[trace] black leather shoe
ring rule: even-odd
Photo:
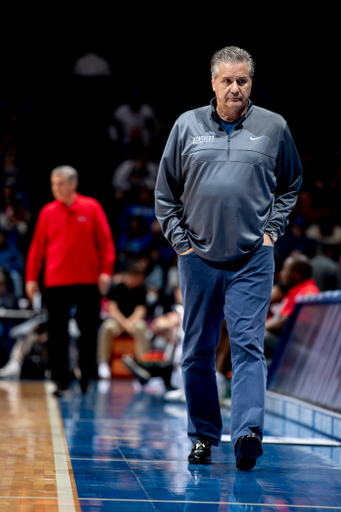
[[[197,438],[193,443],[193,447],[191,452],[188,457],[189,463],[196,464],[211,464],[211,443],[208,438],[203,439]]]
[[[253,433],[239,437],[235,446],[236,467],[240,470],[249,470],[253,468],[256,463],[256,459],[260,457],[263,453],[262,443],[260,438],[257,434]]]

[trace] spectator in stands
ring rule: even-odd
[[[140,259],[146,266],[146,279],[145,283],[146,291],[146,302],[148,310],[147,315],[150,316],[154,316],[157,306],[160,305],[160,300],[163,299],[164,277],[164,271],[159,261],[160,256],[157,247],[152,245],[144,255],[142,254]],[[162,306],[162,313],[165,307]]]
[[[219,398],[221,399],[225,398],[227,390],[227,383],[226,376],[229,371],[230,373],[232,369],[231,354],[231,347],[230,342],[229,335],[226,324],[225,318],[222,323],[220,335],[219,342],[216,349],[216,371],[217,383]]]
[[[15,270],[21,273],[24,267],[24,260],[23,255],[17,247],[13,244],[9,244],[8,239],[8,231],[5,229],[0,227],[0,266],[6,270]]]
[[[120,253],[120,258],[124,256],[128,259],[136,258],[142,251],[147,249],[151,246],[153,239],[152,235],[144,218],[140,216],[131,216],[126,230],[122,231],[118,237],[116,245],[118,253]]]
[[[14,309],[17,307],[16,298],[14,293],[12,281],[8,272],[2,268],[0,268],[0,308],[7,309]]]
[[[181,366],[182,347],[184,334],[182,326],[183,316],[183,310],[182,297],[179,285],[175,289],[175,301],[172,310],[154,319],[151,323],[149,327],[152,337],[152,344],[155,337],[163,337],[165,340],[165,347],[161,357],[155,359],[153,350],[134,358],[129,355],[124,355],[122,359],[124,363],[141,385],[145,384],[153,377],[162,377],[165,387],[169,389],[164,395],[164,400],[169,401],[186,402],[183,386]],[[231,369],[230,348],[229,337],[226,326],[225,319],[222,324],[219,342],[216,351],[216,372],[218,391],[220,399],[225,398],[227,389],[226,373]]]
[[[93,368],[96,368],[96,342],[100,303],[100,293],[105,294],[109,288],[115,257],[115,251],[109,224],[102,208],[95,199],[77,194],[78,172],[70,166],[61,166],[54,169],[51,174],[51,183],[52,193],[55,199],[41,210],[27,258],[26,273],[26,294],[32,302],[35,294],[39,291],[38,278],[44,263],[45,267],[44,279],[46,290],[46,302],[49,315],[49,336],[48,347],[53,379],[57,386],[56,393],[62,395],[68,390],[70,382],[68,367],[68,347],[69,343],[68,326],[71,306],[77,305],[76,319],[81,335],[79,342],[79,366],[81,373],[80,385],[82,392],[86,392]]]
[[[313,270],[313,276],[320,291],[335,290],[341,289],[341,270],[337,262],[333,258],[334,251],[332,246],[326,245],[319,245],[316,256],[311,259]]]
[[[121,214],[119,220],[119,228],[121,232],[125,232],[128,229],[130,221],[132,217],[139,217],[143,218],[148,229],[149,230],[153,230],[153,225],[158,223],[155,215],[154,196],[152,191],[145,187],[140,188],[136,197],[126,205]]]
[[[118,201],[123,199],[127,202],[136,201],[138,193],[141,188],[144,188],[150,191],[154,191],[158,168],[158,164],[149,159],[147,150],[140,143],[136,143],[134,148],[132,148],[131,155],[128,159],[125,160],[115,169],[112,180],[112,186],[115,197]]]
[[[150,330],[152,337],[163,338],[165,343],[163,351],[156,353],[152,350],[144,353],[135,358],[125,354],[122,358],[124,363],[141,385],[145,384],[153,377],[162,377],[166,389],[176,389],[180,391],[176,394],[177,400],[184,397],[180,365],[181,359],[183,336],[182,321],[183,311],[183,307],[180,303],[175,306],[173,310],[154,319],[150,326]],[[179,288],[179,293],[181,298],[181,293]]]
[[[306,236],[314,240],[319,243],[323,244],[334,245],[341,245],[341,225],[337,223],[337,220],[333,218],[329,211],[329,213],[320,217],[306,229]]]
[[[25,235],[27,231],[29,218],[29,213],[25,208],[21,198],[21,194],[15,185],[11,185],[6,181],[2,189],[0,200],[0,226],[10,231],[17,231],[13,235],[14,240],[17,235]]]
[[[159,222],[153,222],[150,228],[153,238],[153,246],[155,246],[159,252],[159,261],[165,270],[166,272],[173,264],[174,260],[177,256],[175,251],[171,245],[167,241],[165,237],[162,232]]]
[[[324,177],[314,174],[315,169],[308,169],[311,171],[312,181],[311,186],[307,185],[303,186],[299,194],[296,209],[303,218],[309,223],[317,221],[322,216],[330,216],[330,211],[329,202],[330,196],[330,192],[328,184]]]
[[[275,251],[275,262],[274,283],[272,289],[271,297],[270,302],[270,311],[272,305],[277,303],[281,301],[288,290],[283,284],[280,280],[279,276],[282,268],[283,264],[282,260],[279,257]]]
[[[310,258],[315,255],[317,244],[316,240],[308,237],[306,233],[306,222],[304,218],[300,216],[294,216],[283,236],[278,239],[275,250],[282,262],[294,251],[300,251],[308,257]]]
[[[24,188],[24,182],[23,177],[17,166],[15,161],[16,159],[16,152],[15,148],[9,148],[4,158],[3,163],[3,173],[2,180],[4,184],[11,187],[15,187],[19,191]]]
[[[19,298],[23,296],[23,283],[22,279],[24,267],[24,259],[23,255],[17,246],[13,243],[9,243],[8,238],[8,231],[0,227],[0,267],[8,272],[13,282],[14,290],[16,297]]]
[[[46,325],[43,323],[35,326],[32,331],[18,337],[10,353],[9,359],[6,365],[0,368],[0,379],[20,379],[22,368],[25,359],[29,354],[35,344],[45,344],[48,339],[48,335]]]
[[[17,301],[14,293],[12,280],[9,275],[5,270],[0,268],[0,309],[4,310],[13,309],[17,309]],[[5,316],[0,318],[0,367],[7,362],[11,350],[12,344],[8,336],[9,331],[13,324],[12,319]]]
[[[98,334],[98,349],[97,353],[98,371],[99,378],[111,378],[111,373],[109,365],[111,357],[112,345],[112,339],[124,333],[129,335],[135,340],[135,353],[137,358],[149,348],[149,341],[146,336],[146,332],[147,326],[145,320],[147,310],[146,305],[146,292],[144,284],[146,276],[145,271],[145,266],[140,262],[135,261],[130,263],[126,271],[121,277],[121,282],[113,282],[107,294],[108,302],[108,311],[109,317],[101,324]]]
[[[329,201],[331,213],[332,217],[337,219],[340,224],[341,214],[341,206],[340,202],[341,190],[341,162],[335,161],[336,167],[334,176],[329,186]]]
[[[158,316],[164,312],[164,285],[165,275],[164,270],[159,260],[160,257],[158,249],[155,245],[152,244],[145,250],[138,254],[136,260],[144,266],[146,278],[145,282],[147,313],[147,318],[153,318],[155,315]]]
[[[290,256],[284,261],[282,269],[280,273],[280,281],[288,290],[279,304],[277,311],[270,317],[266,320],[264,343],[264,352],[267,359],[271,358],[287,321],[295,306],[296,300],[299,295],[317,294],[320,291],[312,277],[312,265],[308,257],[302,254],[295,254]]]
[[[144,147],[149,148],[154,143],[159,132],[159,121],[152,106],[143,101],[140,91],[136,90],[131,93],[127,102],[119,106],[113,113],[113,122],[109,129],[109,133],[111,140],[122,148],[129,149],[137,141],[141,141]]]

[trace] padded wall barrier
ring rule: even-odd
[[[309,296],[303,296],[299,298],[294,310],[287,323],[269,370],[268,381],[268,390],[291,396],[341,413],[341,291],[332,291]]]

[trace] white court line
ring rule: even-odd
[[[57,399],[52,394],[53,388],[53,384],[48,381],[45,385],[46,398],[50,422],[55,467],[57,487],[58,505],[59,512],[76,512],[76,510],[69,472],[68,468],[64,442],[63,432],[59,410]]]
[[[334,440],[330,439],[310,438],[304,438],[273,436],[263,436],[263,444],[278,444],[291,445],[314,446],[341,447],[341,442]],[[231,442],[231,435],[222,435],[221,442]]]

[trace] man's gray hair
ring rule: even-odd
[[[229,63],[237,63],[246,62],[248,66],[248,69],[250,77],[253,78],[255,66],[255,63],[250,54],[246,51],[242,49],[235,46],[228,46],[230,47],[225,47],[218,51],[214,54],[211,60],[211,74],[214,79],[219,75],[219,66],[220,62]]]
[[[59,166],[53,169],[51,173],[51,176],[56,175],[61,175],[65,177],[70,181],[74,181],[78,182],[78,172],[73,167],[65,165],[61,166]]]

